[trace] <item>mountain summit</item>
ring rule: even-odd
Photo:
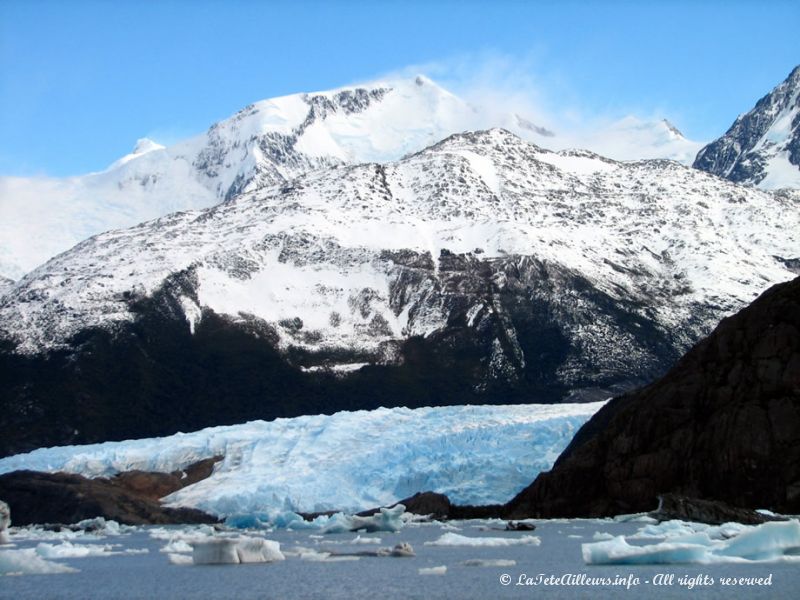
[[[693,167],[727,178],[734,182],[755,185],[766,189],[789,188],[800,188],[800,65],[790,73],[787,79],[758,101],[753,109],[737,118],[725,135],[703,148],[696,157]]]
[[[586,147],[617,159],[666,158],[684,161],[695,155],[698,145],[672,133],[664,123],[627,118],[592,133],[577,135],[552,130],[520,113],[473,106],[423,76],[382,81],[321,92],[296,94],[255,102],[190,139],[165,147],[147,139],[139,140],[133,152],[112,163],[105,171],[64,179],[0,177],[0,275],[16,280],[44,262],[89,237],[113,229],[124,228],[174,212],[207,208],[245,192],[283,183],[308,172],[337,165],[390,162],[431,145],[456,132],[502,127],[533,143],[558,147]]]
[[[165,148],[147,139],[139,140],[133,152],[118,160],[102,172],[64,179],[0,177],[0,274],[16,279],[50,258],[89,237],[110,229],[126,227],[173,212],[209,207],[245,191],[281,183],[308,171],[340,164],[389,161],[425,147],[453,133],[467,129],[474,120],[474,110],[468,104],[421,75],[415,78],[376,82],[324,92],[296,94],[258,102],[211,126],[205,133]]]

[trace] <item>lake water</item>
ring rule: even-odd
[[[98,538],[87,536],[71,541],[83,544],[121,544],[123,549],[147,549],[147,553],[56,560],[80,570],[76,573],[0,577],[0,598],[21,600],[113,598],[117,599],[174,598],[211,599],[327,599],[335,600],[415,598],[482,599],[523,598],[797,598],[800,587],[800,563],[786,563],[658,566],[585,566],[581,553],[581,543],[591,542],[595,532],[629,536],[639,528],[639,524],[589,520],[539,521],[536,532],[509,532],[489,530],[492,523],[473,521],[438,524],[408,524],[401,532],[368,534],[381,539],[381,547],[409,541],[418,555],[412,558],[362,557],[354,561],[316,562],[289,555],[285,561],[267,564],[184,566],[171,564],[166,553],[158,552],[168,542],[151,537],[152,528],[141,528],[123,535]],[[298,546],[338,554],[378,549],[377,545],[351,544],[356,534],[325,535],[322,539],[318,531],[277,531],[261,535],[281,543],[281,549],[289,551]],[[531,534],[541,538],[541,544],[498,547],[448,547],[425,545],[449,532],[471,537],[495,537],[514,539]],[[725,587],[718,582],[722,577],[770,577],[771,586]],[[462,565],[471,559],[500,559],[516,561],[514,566],[491,567]],[[602,578],[630,582],[631,586],[590,585],[579,578]],[[421,575],[418,569],[447,566],[445,575]],[[560,579],[564,576],[576,585],[543,585],[546,578]],[[33,547],[42,540],[16,539],[16,549]],[[696,581],[705,577],[715,584],[688,588],[688,579]]]

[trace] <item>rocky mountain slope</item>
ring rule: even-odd
[[[800,188],[800,65],[790,73],[787,79],[758,101],[753,109],[737,118],[725,135],[703,148],[696,157],[693,167],[727,178],[735,182],[758,186],[766,189],[787,188]]]
[[[0,300],[0,379],[6,383],[2,401],[4,453],[50,444],[152,436],[253,419],[385,406],[559,401],[568,398],[601,398],[658,376],[721,318],[740,308],[770,284],[788,279],[800,253],[798,197],[743,188],[670,161],[615,162],[587,152],[548,152],[501,130],[456,135],[395,163],[334,167],[247,193],[211,209],[181,213],[89,239],[21,279]]]
[[[675,492],[697,498],[721,500],[740,507],[767,508],[788,514],[800,513],[800,278],[771,288],[748,307],[722,322],[709,337],[698,344],[662,379],[636,392],[612,400],[581,429],[550,472],[541,475],[509,504],[510,514],[548,517],[603,516],[654,509],[660,493]]]

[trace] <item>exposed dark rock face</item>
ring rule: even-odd
[[[786,514],[800,513],[800,277],[790,282],[774,286],[738,314],[723,320],[713,333],[687,353],[664,378],[640,390],[614,399],[585,424],[550,472],[544,473],[508,504],[509,517],[591,517],[652,510],[660,494],[672,492],[696,498],[721,500],[737,507],[768,508]]]
[[[162,507],[157,501],[133,493],[107,479],[88,479],[78,475],[59,473],[52,474],[29,471],[14,471],[0,476],[0,495],[10,506],[14,526],[47,523],[75,523],[82,520],[100,517],[130,525],[217,523],[217,518],[195,509]]]
[[[123,472],[114,476],[111,481],[116,485],[134,494],[154,500],[158,500],[178,490],[207,478],[211,475],[215,464],[221,460],[222,456],[215,456],[192,464],[184,470],[167,473],[151,472],[136,470]]]
[[[428,253],[407,252],[384,256],[396,273],[390,292],[400,308],[411,296],[422,295],[411,310],[413,314],[440,309],[448,315],[446,325],[432,334],[384,344],[380,351],[395,357],[389,364],[379,356],[358,349],[312,352],[295,348],[286,355],[278,352],[276,330],[259,319],[233,319],[205,310],[193,334],[188,328],[180,304],[181,296],[192,292],[191,274],[178,274],[151,298],[130,300],[138,318],[112,332],[99,328],[85,330],[71,341],[72,348],[32,356],[16,354],[0,340],[0,377],[4,390],[0,403],[0,455],[20,453],[39,447],[158,436],[251,420],[399,406],[415,407],[472,403],[493,404],[595,400],[635,387],[663,373],[679,356],[687,334],[696,336],[711,309],[698,305],[694,322],[673,333],[649,316],[646,300],[618,301],[578,274],[551,263],[518,256],[488,260],[472,254],[441,253],[437,275]],[[343,377],[323,368],[329,362],[373,363]],[[291,326],[298,336],[305,332],[301,320]]]
[[[784,82],[758,101],[753,109],[737,118],[726,134],[700,150],[694,162],[693,167],[721,176],[738,183],[759,184],[768,175],[769,159],[779,153],[786,153],[789,163],[800,169],[800,96],[797,92],[800,87],[800,67],[796,67]],[[764,137],[779,120],[784,118],[791,121],[787,131],[782,125],[772,140],[764,141]]]
[[[400,503],[406,507],[406,511],[418,515],[427,515],[437,519],[445,519],[449,517],[452,505],[448,497],[444,494],[428,491],[424,492],[420,492],[389,507],[390,509]],[[369,516],[378,513],[380,509],[377,508],[359,513],[359,516]]]
[[[187,508],[169,508],[161,505],[158,499],[208,477],[221,457],[213,457],[192,464],[183,471],[168,473],[133,471],[121,473],[110,479],[102,478],[89,479],[79,475],[28,471],[17,471],[0,476],[0,497],[10,506],[14,525],[54,523],[70,524],[100,516],[127,525],[215,523],[219,520],[199,510]]]
[[[755,525],[777,519],[768,517],[754,510],[733,507],[723,502],[710,500],[700,500],[674,494],[665,494],[659,497],[659,507],[649,515],[661,521],[678,520],[697,522],[717,525],[729,522],[734,522],[751,525]]]

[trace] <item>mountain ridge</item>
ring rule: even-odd
[[[750,111],[739,116],[724,135],[700,150],[694,162],[694,167],[726,178],[734,182],[758,186],[768,189],[785,187],[800,188],[800,66],[796,66],[786,79],[758,101]]]
[[[455,135],[393,163],[336,166],[301,176],[288,184],[261,188],[209,209],[182,213],[93,237],[22,278],[0,300],[0,368],[7,385],[7,452],[37,445],[141,437],[252,419],[388,406],[602,399],[658,376],[721,318],[742,306],[768,283],[793,277],[800,197],[744,188],[671,161],[616,162],[585,152],[549,152],[500,129]]]

